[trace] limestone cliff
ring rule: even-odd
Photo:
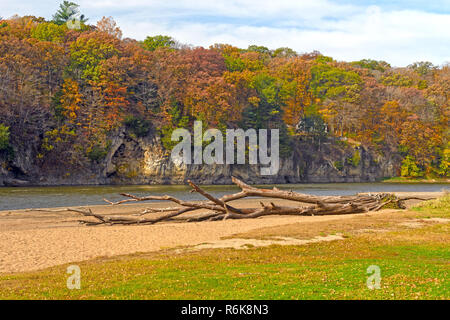
[[[249,183],[299,183],[352,182],[370,182],[379,180],[385,177],[395,176],[398,170],[399,162],[398,156],[389,152],[387,156],[366,147],[337,140],[330,140],[318,146],[306,141],[292,141],[292,153],[286,158],[281,159],[279,173],[273,176],[261,176],[259,165],[189,165],[171,162],[169,153],[163,148],[158,135],[154,133],[142,138],[137,137],[121,129],[112,138],[112,142],[108,153],[104,160],[98,163],[92,163],[90,167],[74,172],[63,172],[60,167],[50,172],[44,172],[34,165],[32,148],[21,150],[10,164],[8,169],[0,167],[0,185],[64,185],[87,184],[184,184],[188,178],[202,184],[231,184],[231,176],[238,177]]]

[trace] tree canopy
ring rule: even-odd
[[[449,113],[450,67],[446,65],[439,67],[421,61],[404,68],[393,68],[387,62],[368,59],[350,63],[338,61],[317,52],[299,54],[288,48],[271,49],[251,44],[246,50],[226,44],[216,44],[207,49],[201,47],[181,46],[172,37],[160,35],[149,36],[142,42],[131,39],[122,39],[122,32],[111,17],[105,17],[94,26],[73,30],[63,24],[80,13],[78,5],[65,1],[51,20],[29,16],[2,20],[0,26],[0,111],[1,145],[5,149],[6,142],[15,147],[32,143],[36,161],[43,168],[61,164],[81,167],[102,159],[111,144],[111,136],[116,129],[125,126],[140,136],[152,132],[160,135],[166,147],[170,148],[170,134],[176,127],[188,127],[196,120],[203,120],[206,126],[220,128],[279,128],[284,155],[290,155],[291,142],[299,137],[311,136],[312,141],[351,139],[381,152],[398,153],[404,160],[399,174],[449,176]]]

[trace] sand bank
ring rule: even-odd
[[[193,246],[209,242],[213,242],[225,237],[266,227],[277,226],[312,221],[328,221],[336,219],[349,219],[356,215],[324,216],[269,216],[256,219],[190,223],[168,223],[152,225],[134,226],[100,226],[88,227],[79,224],[80,214],[70,212],[53,212],[49,209],[42,211],[16,210],[12,211],[0,211],[0,272],[5,273],[29,271],[72,262],[87,260],[99,257],[120,255],[141,252],[149,252],[182,246]],[[154,203],[127,204],[118,206],[90,206],[94,212],[104,214],[131,214],[148,207],[164,207],[170,204],[160,202]],[[238,207],[252,207],[259,206],[259,199],[248,199],[232,202]],[[437,197],[442,193],[414,193],[415,196],[426,197]],[[286,205],[293,204],[289,201],[275,199],[273,203]]]

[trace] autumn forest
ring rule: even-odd
[[[52,20],[31,16],[0,19],[0,165],[6,170],[12,170],[18,153],[24,152],[29,155],[28,159],[44,170],[51,167],[80,168],[101,162],[110,149],[112,133],[125,126],[132,136],[158,135],[166,151],[172,147],[171,132],[178,127],[191,128],[194,121],[202,119],[204,128],[280,128],[280,155],[290,155],[296,139],[309,139],[311,144],[319,144],[331,138],[337,143],[362,144],[382,154],[395,153],[401,158],[397,174],[406,177],[450,177],[449,115],[450,65],[436,66],[428,62],[417,62],[401,68],[393,67],[387,62],[368,59],[349,62],[337,61],[318,52],[299,53],[287,47],[275,49],[252,45],[245,49],[226,44],[215,44],[207,48],[185,45],[168,36],[149,36],[143,42],[124,37],[112,17],[105,17],[95,24],[83,17],[80,28],[70,28],[60,9]]]

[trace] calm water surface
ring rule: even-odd
[[[184,200],[204,200],[203,197],[196,193],[190,193],[190,187],[178,185],[150,185],[146,186],[74,186],[52,187],[20,187],[16,188],[0,187],[0,210],[6,210],[32,208],[39,208],[106,204],[103,200],[104,198],[114,201],[124,199],[119,193],[131,193],[139,196],[148,195],[160,195],[169,194]],[[307,194],[322,195],[348,195],[360,192],[392,192],[396,191],[423,192],[432,192],[446,190],[450,190],[450,184],[438,183],[429,184],[413,183],[409,184],[401,183],[333,183],[331,184],[293,184],[275,185],[280,189],[291,190]],[[221,186],[203,186],[205,190],[218,197],[239,191],[236,186]],[[264,185],[265,188],[273,187],[273,185]]]

